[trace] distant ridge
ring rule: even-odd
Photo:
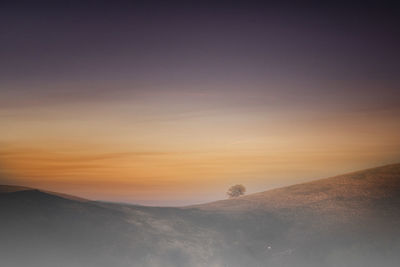
[[[33,188],[31,188],[23,186],[7,185],[0,185],[0,193],[11,193],[20,191],[29,190],[33,190]]]
[[[67,199],[72,200],[83,202],[87,202],[92,201],[84,198],[83,198],[67,194],[61,193],[45,190],[38,189],[29,187],[12,185],[0,185],[0,194],[3,193],[12,193],[21,191],[34,190],[40,191],[48,194],[53,195]]]

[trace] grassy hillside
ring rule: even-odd
[[[264,210],[270,211],[291,208],[312,207],[316,209],[322,208],[320,212],[330,212],[347,208],[359,209],[359,206],[350,206],[356,203],[360,203],[363,201],[375,201],[381,199],[396,199],[400,198],[400,164],[394,164],[381,167],[360,171],[338,176],[286,187],[226,200],[219,201],[191,207],[207,210],[244,211],[251,209]]]
[[[199,266],[270,266],[274,267],[309,266],[352,266],[398,266],[400,260],[400,163],[301,184],[227,200],[183,208],[148,207],[111,203],[95,202],[66,195],[20,187],[0,186],[0,257],[7,266],[58,266],[62,267],[95,266]]]

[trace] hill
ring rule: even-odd
[[[368,207],[363,201],[370,202],[387,199],[396,200],[400,199],[400,164],[394,164],[386,166],[359,171],[347,174],[286,187],[226,200],[218,201],[201,205],[190,206],[192,207],[207,210],[229,211],[264,210],[269,211],[307,207],[318,209],[322,212],[331,212],[347,208],[356,209]]]
[[[357,223],[367,218],[374,221],[388,218],[392,216],[397,218],[400,214],[400,164],[393,164],[385,166],[351,173],[306,183],[300,184],[226,200],[219,201],[191,207],[203,210],[223,212],[246,212],[250,211],[265,212],[270,212],[283,217],[303,221],[310,217],[318,217],[318,224],[324,223],[328,224],[349,223]]]
[[[295,267],[344,266],[350,267],[367,266],[395,267],[400,264],[400,164],[394,164],[268,191],[232,199],[181,208],[150,207],[90,201],[65,195],[22,187],[0,186],[0,257],[7,266],[58,266],[62,267],[95,266],[195,266],[227,266],[231,267],[250,266]]]
[[[28,190],[33,190],[32,188],[20,186],[8,185],[0,185],[0,194],[3,193],[9,193],[21,191]]]

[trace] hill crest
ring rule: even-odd
[[[392,198],[400,199],[400,163],[398,163],[349,173],[345,174],[313,181],[270,190],[239,197],[233,199],[221,200],[204,204],[190,206],[190,208],[197,208],[207,210],[243,211],[251,209],[273,210],[317,205],[322,202],[331,202],[329,206],[337,206],[336,204],[346,202],[350,204],[356,201]]]

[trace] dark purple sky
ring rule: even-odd
[[[394,81],[398,78],[399,46],[399,32],[396,8],[362,1],[342,4],[316,4],[321,1],[305,3],[301,5],[227,2],[218,4],[214,2],[191,5],[165,1],[130,4],[114,1],[92,1],[88,4],[84,1],[64,1],[70,4],[59,5],[59,1],[50,1],[48,5],[35,2],[27,5],[15,5],[1,7],[1,70],[1,80],[86,79],[126,79],[140,81],[151,79],[166,81],[185,79],[189,81],[274,78],[279,79],[306,79]]]

